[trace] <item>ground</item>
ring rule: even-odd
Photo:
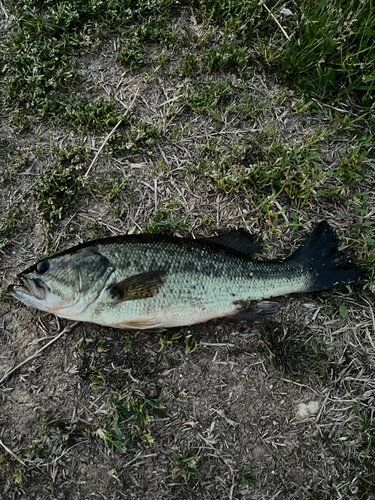
[[[369,264],[375,260],[372,227],[375,217],[374,164],[366,112],[353,97],[334,105],[316,99],[306,106],[297,88],[249,59],[245,73],[230,65],[213,73],[196,69],[186,77],[181,69],[182,48],[162,49],[159,42],[149,41],[143,47],[149,63],[139,67],[122,66],[118,53],[123,40],[118,34],[76,54],[75,66],[80,75],[79,92],[88,102],[113,101],[109,126],[101,131],[85,125],[43,117],[34,121],[31,111],[4,98],[0,124],[1,289],[0,312],[0,476],[2,499],[191,499],[375,499],[374,446],[375,349],[374,284]],[[326,219],[340,238],[340,248],[363,270],[360,282],[336,290],[280,297],[280,314],[272,320],[252,323],[223,319],[163,332],[127,332],[87,323],[74,323],[24,306],[4,293],[16,274],[46,254],[98,237],[146,231],[201,237],[241,227],[265,240],[259,259],[283,259],[305,239],[318,222]],[[188,25],[198,37],[207,34],[204,23],[187,1],[169,21],[178,32]],[[11,14],[2,28],[3,41],[15,27],[16,19]],[[153,59],[165,50],[168,57],[164,67]],[[121,119],[120,123],[103,151],[98,150]],[[220,29],[209,36],[220,38]],[[57,340],[38,352],[58,335]]]

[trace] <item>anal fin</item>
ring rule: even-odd
[[[267,318],[271,317],[277,314],[279,307],[279,303],[270,301],[261,301],[247,309],[243,309],[239,311],[235,314],[229,317],[232,319],[237,320],[258,321],[263,320]]]
[[[133,330],[141,330],[160,331],[165,330],[161,327],[162,323],[161,323],[155,319],[146,319],[144,320],[135,320],[125,321],[122,323],[115,325],[117,328]]]

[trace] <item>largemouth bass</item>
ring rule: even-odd
[[[288,258],[280,262],[260,262],[251,258],[262,246],[243,230],[235,230],[218,237],[193,239],[144,234],[113,237],[88,242],[39,261],[19,275],[19,284],[10,285],[7,292],[28,306],[52,313],[60,317],[124,329],[159,329],[201,323],[214,318],[227,317],[243,320],[259,320],[276,314],[279,304],[265,299],[295,292],[310,292],[330,289],[356,281],[359,277],[359,272],[355,265],[343,257],[337,248],[338,238],[324,220],[314,230],[302,245]]]

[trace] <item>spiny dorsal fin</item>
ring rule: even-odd
[[[163,283],[166,273],[165,271],[157,270],[155,271],[149,271],[131,276],[112,286],[109,291],[116,303],[124,301],[148,298],[155,296],[159,291]]]
[[[260,251],[262,247],[262,243],[258,240],[256,236],[251,235],[242,229],[233,230],[222,235],[213,237],[205,238],[205,240],[219,244],[227,247],[242,253],[250,257],[254,255]]]

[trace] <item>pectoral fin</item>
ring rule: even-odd
[[[124,301],[150,298],[156,295],[163,284],[166,273],[165,271],[158,270],[156,271],[148,271],[129,277],[114,285],[108,290],[115,303],[118,303]]]
[[[277,302],[267,301],[262,301],[248,309],[243,309],[234,315],[229,317],[230,319],[241,320],[260,321],[273,316],[278,313],[279,304]]]

